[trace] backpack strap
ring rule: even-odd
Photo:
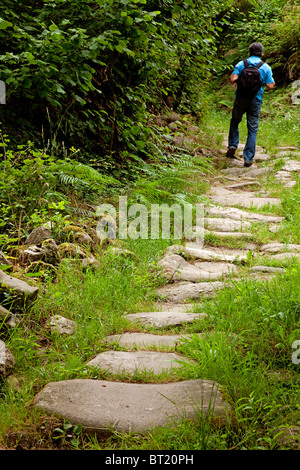
[[[256,65],[256,68],[259,69],[263,64],[264,66],[264,62],[262,61],[260,62],[258,62],[260,63]]]
[[[265,62],[261,61],[255,66],[256,65],[252,65],[258,69],[263,65],[265,64],[263,63]],[[248,60],[246,59],[243,60],[244,66],[245,68],[248,67],[249,63],[248,65]]]

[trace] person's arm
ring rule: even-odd
[[[272,90],[275,86],[275,82],[270,82],[272,83],[267,83],[266,85],[268,89]]]
[[[233,73],[230,77],[230,81],[232,84],[236,83],[237,79],[238,81],[239,76],[240,75],[236,74]]]

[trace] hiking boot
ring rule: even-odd
[[[228,148],[226,155],[227,158],[235,158],[235,156],[236,148],[232,146]]]
[[[253,161],[248,161],[244,159],[244,167],[250,167],[253,163]]]

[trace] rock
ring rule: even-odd
[[[159,295],[165,297],[168,301],[177,302],[182,302],[188,300],[203,298],[213,298],[218,290],[224,288],[224,282],[215,281],[211,282],[189,283],[181,282],[171,285],[162,287],[157,291]]]
[[[261,153],[256,153],[255,156],[255,161],[258,162],[262,162],[267,161],[271,159],[271,156],[267,154]]]
[[[285,151],[281,151],[276,154],[276,157],[279,158],[281,157],[284,158],[291,155],[299,157],[300,156],[300,152],[296,150],[283,150]]]
[[[237,273],[239,270],[237,266],[233,264],[224,262],[205,262],[199,261],[195,263],[195,267],[199,268],[202,273],[206,272],[207,274],[207,279],[215,280],[227,275],[234,273]]]
[[[205,209],[207,214],[215,217],[228,218],[235,220],[241,220],[239,221],[246,220],[256,222],[276,223],[280,223],[284,219],[283,217],[273,216],[261,214],[252,213],[239,209],[232,207],[209,206]]]
[[[54,239],[45,239],[41,244],[41,246],[34,245],[30,246],[24,250],[24,259],[25,263],[30,263],[35,262],[41,260],[48,264],[55,265],[59,264],[60,260],[59,251],[58,253],[58,248]]]
[[[131,375],[137,372],[151,372],[155,374],[159,374],[165,371],[170,371],[182,367],[181,361],[186,363],[191,362],[182,356],[172,353],[149,351],[106,351],[99,354],[93,359],[86,363],[87,366],[100,368],[102,370],[108,371],[117,374],[123,373]]]
[[[164,258],[157,264],[163,268],[163,274],[170,280],[178,281],[179,280],[185,280],[195,282],[205,279],[205,277],[198,268],[192,265],[186,261],[181,256],[177,255],[172,255],[164,257]]]
[[[5,308],[1,305],[0,306],[0,317],[1,323],[4,322],[6,326],[13,328],[17,326],[19,322],[19,321],[15,315],[11,312]]]
[[[44,240],[49,239],[53,236],[52,235],[51,228],[45,225],[43,225],[34,229],[28,236],[25,241],[25,245],[37,245],[41,244]]]
[[[285,273],[286,271],[285,269],[281,268],[265,266],[254,266],[250,268],[249,271],[257,273],[263,272],[261,273]]]
[[[174,122],[172,122],[168,124],[168,128],[173,131],[177,131],[178,129],[177,124]]]
[[[25,273],[38,273],[42,272],[42,273],[56,277],[57,273],[57,267],[53,266],[52,264],[46,263],[40,260],[38,261],[33,262],[25,269]]]
[[[295,91],[293,92],[291,97],[291,101],[293,105],[299,105],[300,103],[300,84],[297,82],[300,82],[300,80],[296,80],[298,81],[293,82],[292,87]]]
[[[42,258],[44,254],[44,250],[40,247],[33,245],[24,250],[24,262],[28,264],[29,263],[35,262],[42,259]]]
[[[287,160],[285,164],[281,169],[281,172],[299,172],[300,170],[300,161],[294,160]]]
[[[176,335],[163,335],[142,333],[136,332],[131,333],[126,333],[115,335],[108,336],[105,340],[109,343],[117,343],[121,347],[130,348],[130,349],[134,348],[163,347],[175,347],[183,339],[187,339],[192,336],[188,334]],[[201,338],[201,333],[197,335]]]
[[[167,120],[160,116],[154,116],[153,119],[154,124],[158,126],[159,127],[166,127],[167,125]]]
[[[250,239],[254,237],[253,236],[251,233],[243,232],[218,232],[204,229],[204,234],[211,234],[217,237],[222,238],[228,238],[241,239],[246,238]]]
[[[194,258],[196,259],[200,259],[204,261],[215,261],[234,262],[243,261],[247,259],[247,255],[230,255],[224,254],[217,252],[212,249],[207,249],[197,248],[196,243],[194,248],[192,242],[187,246],[177,245],[173,245],[167,248],[166,253],[167,255],[176,254],[182,254],[186,257]]]
[[[292,244],[270,243],[272,244],[268,244],[262,245],[259,250],[265,252],[270,253],[279,253],[283,251],[287,251],[300,252],[300,245]]]
[[[288,253],[281,253],[276,255],[272,255],[272,257],[270,258],[277,260],[284,260],[286,261],[291,260],[300,261],[300,254],[298,253],[290,252],[286,252]]]
[[[293,81],[291,85],[292,89],[295,89],[300,88],[300,79]]]
[[[73,243],[71,243],[65,242],[67,243],[63,243],[58,246],[58,250],[60,258],[73,258],[82,259],[87,258],[87,254],[85,250],[77,245]]]
[[[127,319],[132,323],[136,322],[146,326],[153,326],[157,328],[162,328],[179,325],[187,323],[192,323],[197,320],[206,317],[206,313],[196,313],[172,311],[171,308],[169,311],[149,312],[130,314],[127,315]]]
[[[256,177],[268,174],[272,171],[272,168],[268,167],[258,168],[253,168],[253,170],[251,166],[251,169],[247,171],[247,176],[250,177]]]
[[[300,450],[300,426],[296,425],[289,425],[291,426],[286,425],[286,426],[280,428],[276,430],[275,440],[280,447],[284,447],[288,450]]]
[[[3,252],[4,251],[0,251],[0,266],[7,265],[9,266],[13,266],[13,263],[9,260],[7,258]]]
[[[52,332],[58,333],[62,335],[70,335],[74,334],[76,327],[76,326],[75,322],[59,315],[55,315],[49,318],[49,326]]]
[[[14,307],[25,308],[29,306],[36,298],[39,291],[39,287],[30,286],[25,282],[14,277],[8,275],[0,270],[0,296],[4,294],[10,297]]]
[[[74,242],[80,245],[85,245],[90,247],[94,246],[95,243],[92,237],[88,234],[80,227],[69,224],[65,227],[64,226],[63,232],[67,233],[70,242]]]
[[[9,350],[6,345],[1,339],[0,341],[0,376],[4,378],[6,378],[11,372],[11,371],[15,365],[15,359],[13,355]]]
[[[12,375],[11,375],[7,377],[6,381],[8,384],[11,391],[16,392],[20,392],[22,389],[22,387],[19,379],[16,377]]]
[[[260,187],[261,185],[262,184],[256,181],[246,181],[244,182],[238,183],[226,186],[226,189],[230,190],[239,189],[250,186],[255,186],[255,187],[259,186]]]
[[[240,232],[244,229],[251,229],[252,225],[249,221],[236,221],[231,219],[221,218],[205,218],[204,221],[204,226],[206,229],[219,231],[220,232],[233,232],[235,231]]]
[[[198,126],[192,125],[191,125],[188,130],[193,133],[198,133],[200,132],[200,128]]]
[[[239,205],[239,206],[251,208],[252,207],[256,207],[260,208],[267,205],[271,206],[275,205],[276,206],[281,205],[281,201],[279,198],[267,197],[257,197],[251,192],[242,191],[238,193],[234,191],[230,191],[222,187],[211,187],[211,195],[208,197],[214,202],[226,206],[234,206]]]
[[[70,421],[73,425],[81,423],[84,429],[104,435],[110,434],[112,430],[119,432],[146,432],[157,426],[175,425],[179,419],[192,419],[198,421],[200,412],[204,417],[209,415],[220,424],[226,424],[230,409],[225,400],[223,399],[219,385],[215,382],[198,379],[176,383],[158,384],[138,384],[86,379],[75,379],[49,383],[34,399],[34,406],[48,413],[62,416]]]

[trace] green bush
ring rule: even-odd
[[[204,3],[197,0],[176,1],[162,0],[82,0],[79,8],[76,0],[18,1],[6,0],[0,11],[0,50],[1,78],[7,84],[7,105],[5,110],[1,109],[3,124],[11,136],[13,130],[17,140],[29,138],[55,150],[69,149],[73,145],[77,148],[85,148],[85,158],[90,158],[90,152],[102,156],[113,155],[114,159],[123,161],[122,153],[123,149],[144,156],[142,142],[147,142],[147,113],[155,112],[167,103],[170,96],[176,106],[191,110],[199,108],[198,92],[212,67],[211,60],[215,51],[214,42],[220,31],[215,19],[229,1],[220,3],[215,0],[210,0]],[[141,126],[136,133],[137,122]]]
[[[223,61],[223,65],[232,67],[233,63],[242,58],[247,57],[249,49],[249,45],[253,42],[260,42],[264,45],[265,55],[264,60],[267,60],[270,66],[272,67],[277,84],[285,83],[298,78],[300,70],[299,53],[300,31],[300,14],[298,2],[291,0],[287,2],[282,0],[250,0],[236,3],[239,7],[231,16],[230,25],[227,29],[226,35],[223,39],[220,49],[220,54],[225,54],[230,49],[231,53],[226,55]]]

